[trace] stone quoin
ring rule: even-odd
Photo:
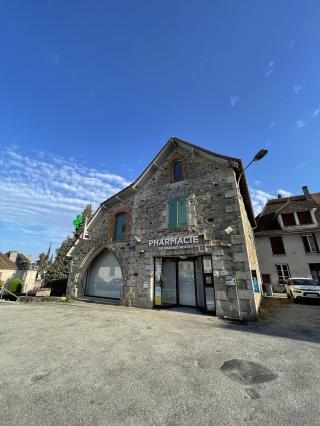
[[[260,298],[260,275],[252,229],[255,225],[255,221],[246,180],[243,173],[238,188],[237,181],[243,171],[241,160],[212,152],[172,136],[135,182],[117,194],[102,202],[88,224],[84,234],[80,236],[67,255],[72,258],[68,283],[68,296],[75,298],[97,298],[114,299],[119,303],[129,306],[145,308],[167,308],[178,305],[195,307],[204,312],[221,317],[257,320]]]

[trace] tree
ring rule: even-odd
[[[67,257],[67,254],[76,240],[80,235],[84,227],[84,223],[82,223],[79,228],[75,230],[73,238],[67,237],[62,243],[60,247],[56,251],[56,256],[54,260],[47,266],[46,279],[47,283],[49,281],[64,279],[67,279],[69,274],[70,264],[71,258]],[[92,209],[91,204],[88,204],[83,211],[81,215],[88,220],[90,220],[92,216]]]
[[[56,256],[52,264],[48,268],[46,275],[46,281],[51,281],[61,279],[67,279],[68,277],[70,265],[71,258],[67,258],[67,254],[74,242],[74,238],[67,237],[62,243],[60,247],[56,251]]]
[[[39,258],[36,262],[39,276],[40,275],[41,276],[43,275],[45,271],[47,266],[46,255],[45,253],[41,253],[39,254]]]

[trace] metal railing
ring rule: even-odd
[[[6,292],[10,294],[10,295],[15,297],[17,300],[18,296],[17,295],[11,292],[4,287],[0,288],[0,301],[3,297],[4,292]]]

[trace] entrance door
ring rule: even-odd
[[[320,283],[320,264],[318,263],[313,263],[309,264],[310,269],[313,280],[314,280]]]
[[[186,260],[187,261],[181,261],[181,259],[178,263],[178,278],[179,300],[179,304],[187,306],[196,306],[196,292],[195,285],[194,266],[194,262]]]
[[[162,265],[162,280],[161,297],[161,301],[162,305],[173,305],[177,304],[176,283],[176,261],[169,259],[164,259]]]
[[[107,250],[105,250],[97,256],[92,262],[88,270],[86,283],[85,294],[87,296],[118,299],[120,298],[123,282],[121,268],[115,256]]]

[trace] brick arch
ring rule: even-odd
[[[131,209],[129,208],[120,208],[114,212],[111,218],[109,227],[107,235],[107,241],[110,242],[114,241],[114,231],[116,219],[116,216],[121,213],[126,213],[127,215],[127,220],[126,229],[125,240],[130,240],[131,228]]]
[[[77,287],[78,291],[78,296],[83,296],[85,288],[86,282],[87,273],[89,268],[91,264],[96,258],[98,256],[105,250],[110,251],[116,258],[118,262],[122,272],[122,276],[124,276],[124,269],[121,258],[117,254],[113,247],[109,244],[103,243],[91,249],[81,261],[77,269],[77,273],[75,275],[74,279],[73,286]],[[72,294],[72,290],[70,288],[69,293]],[[124,282],[123,285],[124,288]]]
[[[173,167],[175,163],[179,161],[182,163],[182,167],[183,179],[185,179],[188,177],[187,170],[186,161],[184,157],[179,155],[180,156],[175,156],[174,158],[169,161],[168,165],[167,176],[167,180],[169,183],[173,183],[174,182],[173,177]]]

